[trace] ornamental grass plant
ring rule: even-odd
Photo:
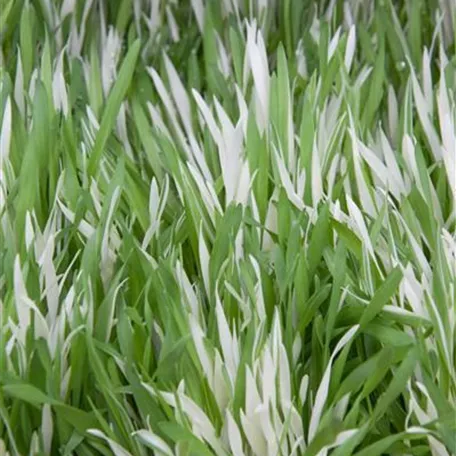
[[[19,456],[351,456],[448,456],[456,454],[456,167],[456,4],[454,0],[0,0],[0,455]]]

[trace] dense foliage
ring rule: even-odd
[[[456,214],[456,3],[452,0],[117,0],[0,0],[0,454],[19,455],[303,456],[456,455],[456,304]]]

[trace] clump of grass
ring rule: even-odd
[[[448,455],[456,453],[455,397],[456,137],[456,7],[452,1],[249,1],[172,0],[70,1],[2,0],[0,63],[0,454],[21,455],[271,455]]]

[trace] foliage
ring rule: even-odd
[[[451,0],[364,1],[240,0],[98,0],[1,0],[0,15],[0,454],[21,455],[285,455],[448,455],[456,453],[455,286],[456,248],[456,6]]]

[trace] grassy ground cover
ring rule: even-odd
[[[163,456],[305,456],[456,455],[456,304],[455,274],[456,262],[456,3],[452,0],[249,0],[0,0],[0,455]]]

